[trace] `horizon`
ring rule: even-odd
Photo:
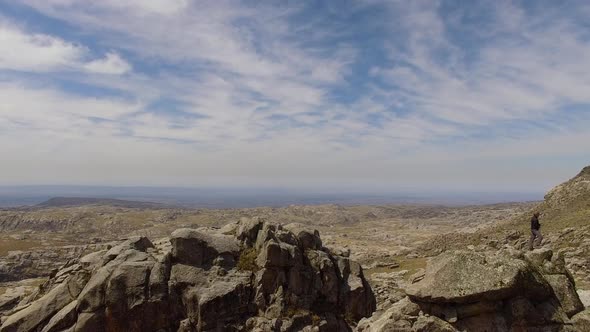
[[[165,0],[127,1],[38,0],[0,1],[0,149],[2,156],[0,186],[42,185],[144,187],[286,188],[290,190],[380,193],[412,191],[435,192],[543,193],[573,176],[590,162],[590,29],[590,4],[584,1],[491,2],[348,0],[341,2],[273,2]]]
[[[543,194],[536,192],[487,192],[441,191],[432,192],[416,191],[363,192],[326,190],[312,191],[304,189],[282,188],[218,187],[214,188],[150,187],[76,186],[0,186],[0,208],[8,208],[34,206],[53,198],[83,198],[116,199],[132,201],[158,203],[187,208],[237,208],[282,207],[293,205],[321,205],[326,204],[349,205],[436,205],[453,206],[482,205],[539,201],[543,199]]]

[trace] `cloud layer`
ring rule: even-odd
[[[357,188],[361,190],[396,190],[409,187],[425,190],[542,190],[571,175],[590,161],[590,112],[590,30],[585,22],[590,18],[590,6],[576,0],[560,5],[550,1],[528,4],[506,1],[462,4],[444,1],[345,1],[337,6],[328,2],[320,4],[224,1],[141,1],[25,0],[18,4],[0,0],[6,16],[0,16],[0,150],[8,156],[0,184],[55,183],[134,185],[273,185]]]

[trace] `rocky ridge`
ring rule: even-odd
[[[221,228],[177,229],[170,237],[152,242],[145,237],[136,237],[125,241],[107,250],[98,251],[66,264],[27,301],[12,309],[9,316],[2,318],[1,331],[206,331],[347,331],[357,321],[372,314],[376,305],[373,293],[363,274],[361,266],[347,257],[346,253],[337,253],[323,247],[319,233],[299,224],[275,225],[254,217]]]

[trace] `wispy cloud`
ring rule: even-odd
[[[11,83],[0,83],[0,117],[5,121],[5,125],[1,127],[3,133],[16,132],[22,135],[36,135],[43,133],[54,135],[58,138],[64,135],[77,137],[101,131],[107,129],[109,134],[114,134],[112,123],[106,127],[96,124],[96,121],[117,121],[138,111],[143,107],[140,103],[108,98],[83,97],[65,93],[50,87],[33,87]]]
[[[468,18],[469,13],[462,8],[456,9],[445,17],[440,16],[441,5],[411,8],[399,4],[391,9],[399,15],[409,37],[403,41],[402,47],[390,46],[390,58],[394,64],[375,68],[374,73],[383,77],[386,83],[396,91],[393,98],[405,101],[416,111],[459,124],[472,125],[485,125],[500,121],[515,120],[543,119],[550,113],[562,112],[565,105],[590,103],[588,94],[590,79],[590,46],[587,39],[588,30],[568,16],[548,10],[542,16],[528,15],[521,9],[508,2],[501,2],[491,9],[481,6],[470,10],[488,11],[489,19],[496,23],[491,27],[475,24],[469,27],[479,40],[474,41],[479,47],[459,41],[461,36],[451,33],[453,26]]]

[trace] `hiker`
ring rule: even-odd
[[[531,219],[531,236],[529,242],[529,250],[533,250],[535,242],[538,242],[536,246],[540,246],[543,239],[543,237],[540,231],[540,226],[539,219],[540,213],[536,212]]]

